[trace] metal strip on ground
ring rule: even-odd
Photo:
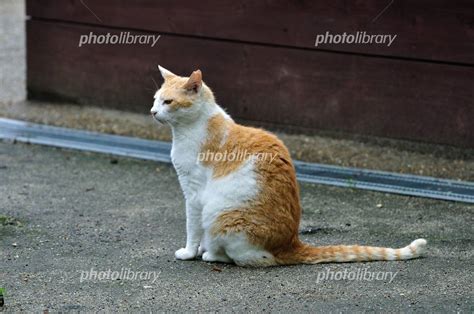
[[[297,161],[294,161],[299,181],[314,183],[400,194],[446,200],[474,203],[474,182],[458,181],[421,176],[402,174],[371,170],[335,166]],[[140,139],[131,137],[111,135],[93,132],[49,126],[8,119],[0,118],[0,138],[3,139],[73,149],[96,152],[170,163],[170,143]]]

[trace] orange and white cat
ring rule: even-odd
[[[244,266],[268,266],[277,265],[386,260],[403,260],[418,257],[424,250],[427,242],[423,239],[417,239],[408,246],[398,249],[352,245],[344,245],[315,247],[301,242],[298,235],[301,212],[298,187],[294,167],[287,148],[276,136],[266,131],[237,124],[216,102],[212,91],[202,80],[201,70],[194,71],[189,77],[181,77],[159,66],[164,82],[156,93],[151,113],[154,119],[171,126],[173,139],[171,155],[186,200],[187,232],[186,246],[175,252],[175,258],[188,261],[202,255],[202,260],[210,262],[232,262]],[[221,158],[225,156],[246,156],[246,158]],[[197,158],[204,154],[215,158]],[[265,154],[273,158],[256,158]]]

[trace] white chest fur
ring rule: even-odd
[[[206,138],[205,128],[199,126],[191,130],[189,129],[173,130],[173,141],[171,153],[172,161],[178,175],[182,189],[187,200],[196,199],[198,193],[203,187],[207,179],[207,169],[198,163],[198,155],[202,144]]]
[[[217,207],[221,209],[228,209],[238,207],[244,202],[254,197],[258,190],[254,168],[254,160],[250,159],[238,170],[224,177],[216,179],[212,177],[212,169],[203,165],[197,160],[203,143],[208,139],[207,128],[207,120],[186,128],[173,128],[173,142],[171,154],[172,161],[178,175],[181,186],[186,200],[194,203],[205,211],[212,208]]]

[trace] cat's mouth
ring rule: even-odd
[[[153,119],[160,124],[165,124],[166,122],[165,120],[159,117],[155,114],[152,114]]]

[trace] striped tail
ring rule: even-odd
[[[407,246],[399,249],[352,245],[343,245],[316,247],[306,244],[300,243],[290,252],[282,252],[276,255],[276,262],[281,265],[298,264],[311,264],[337,262],[353,262],[376,261],[384,261],[405,260],[419,257],[425,250],[427,242],[425,239],[417,239]]]

